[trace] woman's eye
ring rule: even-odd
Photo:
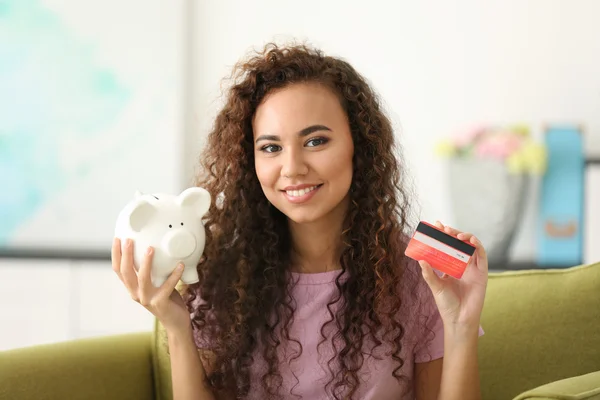
[[[324,138],[312,138],[306,142],[306,145],[309,147],[313,147],[324,144],[328,142],[328,139]]]
[[[275,152],[280,150],[280,146],[270,144],[262,147],[260,150],[264,152],[271,153]]]

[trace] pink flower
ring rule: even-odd
[[[480,157],[490,157],[500,159],[505,159],[519,149],[522,144],[522,138],[515,135],[509,132],[500,132],[484,138],[475,145],[475,153]]]
[[[469,128],[454,135],[452,141],[455,146],[460,148],[468,145],[475,141],[478,137],[486,132],[486,126],[482,124],[478,124],[480,125],[475,125]]]

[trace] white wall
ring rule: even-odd
[[[252,47],[260,47],[266,42],[297,38],[319,46],[330,54],[344,57],[370,80],[385,102],[393,120],[406,155],[406,161],[416,182],[423,219],[452,221],[443,166],[431,151],[436,140],[474,122],[510,123],[523,122],[531,125],[534,134],[540,135],[543,123],[572,121],[586,125],[588,153],[600,154],[600,35],[596,21],[600,13],[600,2],[593,0],[564,1],[560,0],[448,1],[318,1],[288,2],[277,0],[245,1],[221,0],[195,3],[193,84],[195,94],[192,127],[188,141],[188,159],[195,158],[199,144],[210,127],[211,118],[218,109],[221,78],[229,74],[231,66]],[[534,184],[525,221],[514,247],[513,259],[531,259],[534,255],[534,211],[536,195]]]
[[[0,210],[0,232],[10,234],[8,241],[0,234],[0,248],[9,245],[31,249],[48,248],[56,252],[97,249],[108,254],[117,213],[136,189],[174,192],[182,187],[183,113],[184,15],[185,0],[173,2],[105,0],[101,1],[49,0],[29,2],[16,1],[2,2],[5,13],[0,24],[0,68],[3,73],[0,86],[0,199],[18,199],[22,202],[0,202],[0,206],[17,204],[17,209]],[[0,350],[85,337],[152,330],[152,315],[132,300],[112,270],[109,262],[88,262],[38,259],[32,260],[0,258]],[[20,217],[17,232],[5,218],[9,215]],[[15,179],[25,181],[31,191],[22,190]],[[114,95],[111,84],[113,76],[120,95]],[[38,140],[27,142],[28,134]],[[57,166],[58,172],[45,170]]]
[[[2,73],[0,77],[0,179],[4,194],[0,206],[8,207],[6,221],[0,222],[0,252],[5,247],[28,249],[44,247],[57,251],[100,251],[110,246],[116,215],[136,191],[177,192],[182,186],[183,108],[184,22],[184,2],[149,2],[145,0],[105,0],[101,1],[49,0],[27,2],[7,1],[0,29],[0,53]],[[10,151],[12,157],[5,158],[4,151]]]
[[[92,261],[81,261],[0,259],[0,351],[13,348],[63,341],[81,338],[151,330],[153,325],[153,317],[147,310],[131,299],[124,286],[112,271],[110,262]]]
[[[476,121],[505,123],[527,122],[539,135],[542,123],[572,121],[587,125],[588,152],[600,155],[600,37],[597,27],[600,3],[596,1],[507,0],[482,3],[475,1],[376,1],[362,2],[341,0],[290,2],[278,0],[245,1],[189,1],[194,12],[188,16],[193,22],[188,89],[191,102],[185,150],[186,180],[191,179],[198,151],[219,104],[220,80],[229,73],[231,66],[250,48],[272,40],[305,39],[332,54],[345,57],[370,80],[383,97],[405,150],[407,163],[416,182],[423,218],[451,221],[442,164],[434,156],[432,150],[435,140],[466,124]],[[133,302],[106,262],[29,261],[0,259],[0,349],[92,336],[151,329],[152,317],[144,308]],[[515,248],[514,259],[527,259],[533,255],[533,211],[535,196],[531,196],[528,216]]]

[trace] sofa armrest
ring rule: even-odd
[[[41,400],[45,399],[128,400],[146,400],[154,398],[152,363],[151,354],[151,332],[77,340],[29,347],[0,352],[0,399]]]
[[[594,372],[553,382],[525,392],[514,398],[514,400],[600,400],[600,371]]]

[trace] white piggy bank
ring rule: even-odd
[[[153,286],[158,287],[169,277],[179,262],[183,262],[185,266],[181,279],[186,285],[198,282],[197,264],[204,251],[205,241],[205,231],[202,218],[210,207],[211,199],[209,192],[202,188],[194,187],[185,190],[177,196],[168,194],[144,194],[136,192],[134,199],[124,207],[117,219],[114,237],[121,238],[123,249],[127,238],[133,239],[135,269],[138,270],[149,245],[154,248],[153,262],[151,268],[151,275]]]

